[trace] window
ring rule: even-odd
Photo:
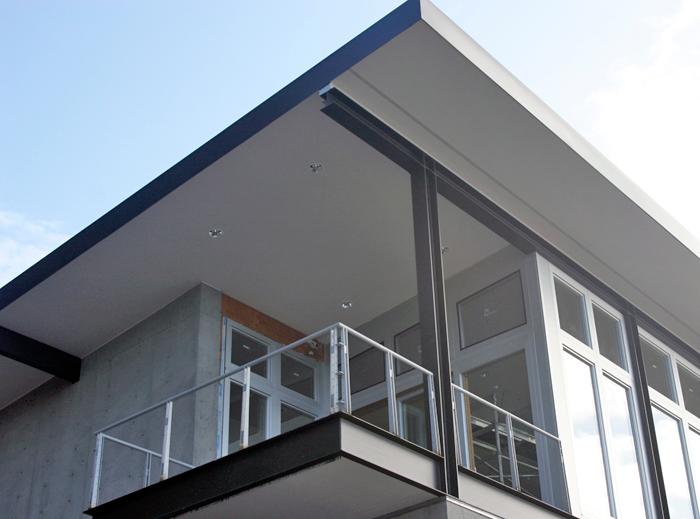
[[[324,414],[318,387],[323,365],[295,351],[290,350],[251,367],[251,390],[249,415],[248,444],[253,445],[311,422]],[[222,358],[226,360],[221,368],[228,372],[270,353],[283,346],[254,331],[229,319],[225,319],[225,333]],[[221,435],[221,454],[225,455],[239,450],[241,425],[243,373],[240,372],[222,381],[221,406],[222,412]]]
[[[520,271],[518,271],[466,298],[458,303],[458,310],[461,334],[462,338],[460,347],[463,349],[518,327],[526,323],[526,319]]]
[[[584,515],[597,518],[635,519],[649,516],[650,505],[646,489],[646,477],[640,467],[644,467],[639,431],[635,416],[636,398],[629,368],[627,344],[621,314],[584,288],[555,270],[551,288],[555,299],[553,320],[556,324],[559,350],[556,357],[560,358],[567,404],[568,428],[560,425],[560,436],[569,442],[569,459],[565,460],[569,485],[576,485],[580,510]]]
[[[689,363],[675,352],[646,332],[640,329],[640,340],[644,365],[652,407],[652,415],[659,451],[661,466],[671,519],[691,519],[700,517],[698,510],[698,502],[700,487],[700,424],[698,398],[700,391],[700,370]]]

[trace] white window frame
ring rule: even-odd
[[[695,375],[700,379],[700,369],[693,365],[672,349],[641,327],[637,329],[640,336],[661,352],[669,356],[671,366],[669,371],[671,392],[676,400],[670,399],[652,387],[647,386],[652,406],[678,420],[681,425],[680,432],[680,437],[690,492],[693,511],[696,518],[700,518],[700,496],[696,494],[694,479],[700,477],[700,474],[694,474],[690,455],[690,451],[687,439],[689,430],[693,429],[700,434],[700,418],[685,409],[683,396],[678,369],[679,364]],[[696,468],[700,465],[698,461]]]
[[[281,433],[281,405],[284,404],[316,419],[325,415],[323,403],[327,403],[321,391],[325,373],[325,364],[314,360],[292,350],[288,350],[267,360],[267,378],[251,372],[251,391],[267,398],[265,441]],[[314,370],[314,398],[307,397],[281,385],[281,355],[286,355]],[[222,330],[222,349],[221,364],[222,374],[239,367],[230,362],[230,352],[232,331],[249,336],[253,339],[266,345],[268,354],[285,346],[231,319],[223,317]],[[243,373],[241,372],[222,380],[219,393],[219,456],[228,455],[229,435],[230,388],[232,383],[243,386]]]
[[[581,502],[574,452],[574,436],[564,375],[564,353],[568,352],[592,368],[592,379],[601,439],[603,461],[610,504],[615,511],[616,486],[624,483],[616,482],[614,465],[610,460],[612,453],[607,446],[612,436],[602,388],[603,377],[607,377],[626,389],[630,404],[630,418],[641,482],[645,509],[648,518],[656,517],[651,497],[651,488],[646,468],[647,463],[637,409],[639,400],[635,387],[632,374],[601,354],[599,350],[593,311],[593,304],[619,322],[618,331],[623,348],[621,355],[623,365],[630,370],[629,344],[623,315],[585,287],[573,280],[538,254],[537,260],[547,343],[559,436],[562,442],[562,448],[572,514],[593,519],[610,519],[612,515],[603,515],[584,508]],[[582,296],[584,301],[584,328],[590,345],[582,342],[560,328],[555,288],[555,279]]]

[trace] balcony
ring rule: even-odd
[[[563,511],[570,511],[570,506],[564,470],[561,442],[558,437],[536,426],[455,384],[452,384],[455,417],[458,429],[459,464],[464,474],[477,475],[482,481],[500,483],[529,498],[543,502]],[[481,486],[474,483],[472,478],[463,478],[460,482],[460,495],[489,495],[474,490]]]
[[[227,515],[305,517],[318,513],[340,517],[375,517],[434,499],[438,494],[440,457],[434,375],[430,371],[346,326],[339,323],[269,353],[97,431],[91,507],[86,513],[96,517],[170,517],[195,510],[194,517],[217,517]],[[307,397],[298,396],[310,387],[301,369],[263,370],[286,357],[288,364],[298,359],[297,349],[310,345],[323,354],[319,384]],[[279,387],[278,394],[269,394],[269,387]],[[383,377],[377,376],[377,366],[383,366]],[[293,503],[283,497],[294,493]],[[313,406],[322,411],[312,416]],[[261,413],[264,398],[267,412]],[[310,403],[302,409],[305,397]]]

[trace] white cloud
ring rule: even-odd
[[[618,65],[613,71],[614,87],[591,95],[593,129],[587,137],[629,176],[651,195],[694,234],[700,238],[700,205],[697,198],[700,193],[700,57],[700,0],[686,0],[678,13],[656,22],[654,45],[649,51],[649,59],[646,65]]]
[[[39,220],[33,221],[19,213],[7,211],[0,211],[0,288],[28,268],[69,238],[67,234],[60,232],[61,223]]]

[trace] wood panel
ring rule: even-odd
[[[305,335],[297,330],[227,295],[222,293],[222,318],[227,317],[274,341],[284,345],[290,344],[305,337]],[[294,350],[320,362],[324,362],[324,348],[315,349],[305,343]]]

